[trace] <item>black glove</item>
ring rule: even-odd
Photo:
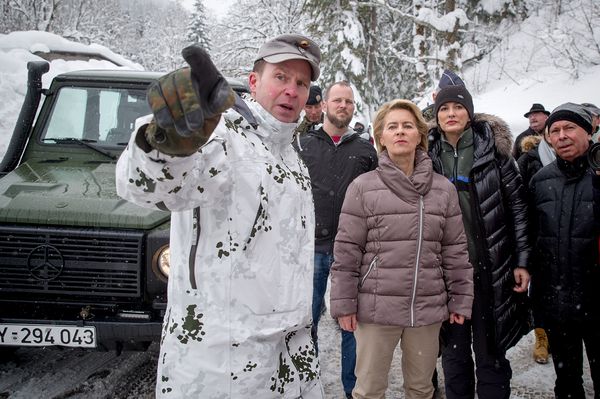
[[[199,147],[205,143],[218,123],[221,113],[233,105],[236,96],[226,80],[219,72],[212,62],[209,55],[201,48],[197,46],[189,46],[182,50],[183,57],[190,66],[173,71],[163,76],[150,86],[147,92],[147,100],[154,114],[154,119],[145,130],[144,136],[149,145],[163,153],[178,156],[185,156],[190,155],[197,151]]]

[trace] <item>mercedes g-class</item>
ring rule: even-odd
[[[0,346],[41,346],[54,345],[106,349],[143,345],[159,338],[166,301],[166,288],[169,266],[169,213],[141,208],[118,197],[115,188],[115,163],[130,137],[136,118],[151,113],[145,98],[146,87],[159,77],[159,73],[120,70],[89,70],[65,73],[55,77],[48,89],[42,89],[41,78],[48,69],[48,62],[30,62],[27,94],[7,151],[0,165]],[[243,84],[233,81],[235,90],[244,91]]]

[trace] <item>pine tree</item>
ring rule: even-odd
[[[211,45],[207,28],[206,20],[207,16],[203,0],[194,0],[193,9],[190,23],[188,27],[187,36],[187,40],[192,44],[196,44],[202,47],[207,51],[210,51]]]
[[[308,28],[312,35],[320,42],[323,62],[320,80],[324,89],[336,81],[346,80],[355,88],[354,92],[357,112],[369,117],[369,109],[365,105],[372,102],[373,91],[370,80],[367,76],[368,63],[364,63],[368,59],[369,53],[365,37],[363,23],[370,24],[370,16],[367,12],[360,19],[357,2],[346,0],[340,0],[333,2],[326,0],[308,0],[306,6],[310,22]]]
[[[395,10],[410,5],[410,0],[390,0],[387,7],[376,6],[377,18],[377,30],[369,33],[376,35],[377,47],[374,52],[376,56],[374,76],[372,80],[375,87],[376,95],[371,109],[375,110],[385,102],[397,98],[403,98],[412,99],[416,90],[416,77],[415,57],[413,53],[413,48],[417,42],[412,23],[407,23],[406,19]]]

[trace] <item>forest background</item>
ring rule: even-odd
[[[381,103],[394,98],[407,98],[423,105],[427,104],[443,70],[449,68],[463,76],[473,94],[492,89],[494,81],[509,79],[519,83],[525,75],[534,81],[548,63],[576,80],[581,72],[600,64],[600,0],[481,0],[235,0],[225,16],[219,17],[200,0],[187,0],[186,6],[179,0],[9,0],[0,2],[0,33],[33,30],[51,32],[76,42],[101,44],[150,70],[168,71],[184,65],[179,51],[188,44],[197,43],[208,49],[218,67],[228,76],[243,77],[249,72],[258,48],[267,38],[286,33],[304,33],[320,44],[323,54],[322,75],[318,83],[323,87],[341,79],[350,81],[356,89],[358,114],[369,120]],[[515,63],[515,40],[519,41],[519,60]]]

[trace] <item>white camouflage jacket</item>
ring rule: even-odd
[[[235,110],[228,110],[207,143],[194,155],[187,157],[173,157],[154,151],[145,154],[134,142],[135,134],[116,165],[117,191],[120,196],[142,206],[171,210],[171,267],[168,288],[168,305],[164,322],[156,390],[157,397],[232,398],[319,398],[323,395],[319,377],[319,367],[310,335],[314,239],[314,212],[308,172],[290,143],[296,123],[280,123],[253,100],[246,100],[247,104],[258,124],[257,130]]]

